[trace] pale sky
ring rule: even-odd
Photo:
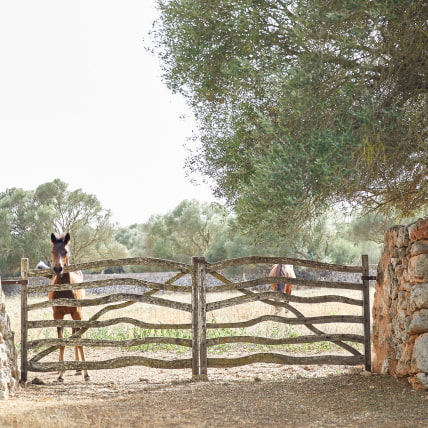
[[[184,163],[187,153],[183,146],[195,128],[191,113],[179,95],[172,95],[161,80],[158,59],[144,49],[150,40],[147,33],[157,15],[153,0],[16,0],[10,1],[0,0],[0,192],[15,187],[33,191],[39,185],[58,178],[69,184],[70,191],[80,188],[86,193],[95,194],[104,208],[112,210],[113,220],[123,226],[144,222],[153,214],[165,214],[183,200],[193,198],[206,202],[215,201],[207,184],[195,186],[185,177]]]

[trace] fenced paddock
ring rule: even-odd
[[[191,369],[193,380],[204,380],[208,378],[208,368],[235,367],[253,363],[357,365],[364,364],[366,370],[371,371],[369,280],[368,256],[362,256],[362,266],[342,266],[281,257],[260,257],[252,256],[209,264],[204,258],[194,257],[190,265],[167,260],[148,258],[132,258],[100,261],[67,266],[64,271],[105,269],[110,267],[137,265],[171,272],[169,278],[161,283],[133,278],[122,278],[116,292],[101,296],[89,295],[93,288],[110,290],[119,281],[114,279],[90,281],[77,284],[31,286],[31,278],[52,275],[51,270],[29,270],[28,259],[22,259],[21,306],[21,378],[25,383],[28,372],[49,372],[65,370],[90,370],[109,369],[137,365],[166,369]],[[190,350],[185,358],[160,359],[139,355],[123,356],[100,361],[45,361],[47,357],[63,345],[108,348],[115,347],[128,348],[152,343],[177,346]],[[302,297],[297,292],[290,295],[269,291],[266,285],[273,282],[284,282],[283,278],[268,277],[269,267],[276,263],[290,264],[311,269],[361,274],[361,282],[337,282],[287,278],[287,283],[293,283],[301,289],[332,290],[331,294]],[[190,335],[136,337],[131,339],[101,339],[84,337],[85,332],[123,324],[153,331],[187,331]],[[86,321],[40,319],[29,315],[53,306],[76,306],[98,308]],[[270,350],[286,345],[319,343],[331,342],[347,353],[296,356]],[[145,318],[144,311],[133,311],[133,316],[123,316],[123,312],[132,305],[159,306],[175,312],[187,314],[187,322],[167,322]],[[312,333],[271,338],[256,334],[248,334],[254,327],[265,324],[298,327]],[[224,344],[249,345],[269,350],[265,352],[255,352],[236,357],[225,355],[221,357],[210,355],[210,349]],[[47,295],[47,291],[73,289],[76,288],[88,290],[87,298],[78,301],[71,299],[43,300],[33,303],[30,295]],[[68,338],[47,338],[29,339],[29,332],[50,329],[54,331],[58,327],[80,328],[78,332]],[[342,314],[305,315],[302,307],[320,307],[322,303],[358,309]],[[230,321],[226,318],[218,322],[213,315],[223,312],[237,314],[236,308],[243,305],[257,305],[256,316]],[[232,281],[229,274],[254,265],[266,266],[266,275],[250,280]],[[327,331],[326,326],[359,325],[360,332]],[[272,315],[274,306],[288,310],[287,316]],[[245,331],[240,335],[218,335],[225,331]],[[361,298],[344,296],[343,291],[357,292]],[[190,285],[179,285],[181,278],[190,277]],[[129,285],[142,292],[127,292]],[[119,311],[121,316],[110,317]]]

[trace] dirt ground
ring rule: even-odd
[[[64,384],[56,382],[56,373],[29,373],[29,383],[8,400],[0,401],[0,427],[48,427],[196,427],[424,427],[428,427],[428,392],[414,391],[406,381],[364,372],[361,367],[339,366],[295,366],[264,364],[260,363],[238,368],[208,370],[209,382],[192,382],[190,370],[165,370],[140,367],[93,371],[89,382],[71,372],[66,372]],[[162,354],[154,354],[152,358],[162,358]]]

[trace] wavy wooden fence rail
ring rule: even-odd
[[[154,368],[173,369],[192,369],[193,380],[207,380],[209,367],[234,367],[258,362],[286,364],[304,364],[365,365],[366,370],[371,371],[369,280],[369,266],[367,256],[362,256],[362,266],[344,266],[280,257],[262,257],[252,256],[209,264],[204,258],[193,257],[190,265],[167,260],[148,258],[130,258],[83,263],[66,267],[64,271],[104,269],[110,267],[136,265],[161,268],[172,273],[170,278],[162,283],[153,282],[131,278],[121,278],[119,283],[141,288],[141,294],[131,293],[118,293],[76,301],[72,299],[59,299],[29,304],[29,294],[77,288],[86,289],[114,286],[118,282],[110,279],[73,284],[33,286],[28,285],[30,278],[52,275],[52,270],[29,270],[28,259],[22,259],[21,268],[21,341],[21,381],[27,381],[28,371],[39,372],[86,369],[91,370],[117,368],[134,365],[143,365]],[[361,273],[363,280],[359,283],[318,281],[288,278],[287,282],[302,286],[361,291],[361,300],[337,295],[302,297],[269,291],[251,291],[253,287],[281,281],[280,278],[265,277],[247,281],[231,282],[224,273],[225,269],[248,265],[265,264],[269,266],[278,263],[288,264],[330,271]],[[97,347],[131,347],[149,343],[170,344],[192,348],[192,358],[164,360],[142,356],[119,357],[103,361],[87,361],[41,362],[42,359],[58,349],[61,345]],[[348,351],[351,355],[320,355],[300,357],[286,355],[279,353],[256,353],[238,358],[208,358],[208,348],[219,344],[232,343],[247,343],[263,345],[277,345],[321,342],[330,341]],[[192,322],[187,324],[148,323],[129,317],[99,320],[108,312],[124,308],[137,303],[156,305],[192,313]],[[81,338],[88,329],[115,325],[125,323],[145,329],[192,330],[192,340],[175,337],[148,337],[124,340],[102,340]],[[207,329],[229,329],[250,327],[267,321],[295,325],[303,325],[314,334],[280,339],[252,336],[231,336],[207,338]],[[264,302],[268,307],[277,306],[285,308],[296,317],[282,317],[275,315],[265,315],[252,319],[239,322],[207,323],[207,313],[219,309],[247,303],[255,301]],[[104,306],[86,321],[60,320],[29,320],[29,311],[54,306]],[[361,316],[350,315],[306,317],[290,303],[309,303],[338,302],[362,307]],[[69,338],[28,340],[28,330],[55,327],[73,327],[81,329]],[[326,334],[314,325],[327,323],[358,323],[363,325],[363,334]],[[191,294],[191,304],[154,297],[160,290]],[[243,295],[210,303],[206,302],[207,292],[239,291]],[[176,281],[187,274],[191,276],[191,286],[174,285]],[[210,275],[220,281],[221,285],[207,287],[207,279]],[[364,353],[359,351],[348,343],[364,343]],[[28,359],[28,351],[40,348],[45,349]]]

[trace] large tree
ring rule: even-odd
[[[188,167],[213,178],[216,193],[234,207],[240,221],[247,231],[262,237],[279,233],[287,234],[305,224],[328,207],[342,204],[388,213],[392,211],[407,215],[428,206],[427,94],[428,4],[423,0],[375,0],[364,2],[349,0],[220,0],[213,2],[202,0],[158,0],[160,15],[152,33],[162,62],[165,79],[170,88],[186,97],[197,118],[199,129],[193,154],[188,160]]]

